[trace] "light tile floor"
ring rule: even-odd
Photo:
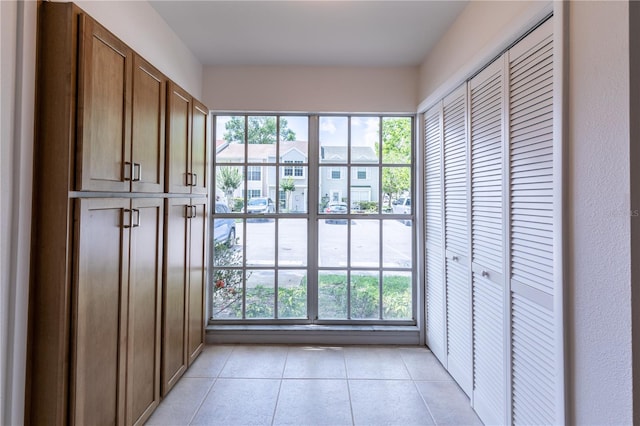
[[[226,345],[208,346],[150,418],[146,425],[330,425],[482,425],[481,421],[470,407],[469,400],[428,349],[417,347],[349,346],[342,347],[322,346]]]

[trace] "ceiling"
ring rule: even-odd
[[[256,66],[410,66],[420,64],[430,50],[466,5],[468,1],[386,0],[369,1],[365,0],[338,1],[334,0],[315,1],[303,0],[275,1],[220,1],[214,0],[200,1],[150,0],[151,4],[195,55],[203,65]]]

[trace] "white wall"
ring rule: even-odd
[[[80,0],[76,4],[132,48],[172,80],[181,86],[195,97],[200,99],[202,94],[202,66],[193,54],[177,36],[163,19],[150,4],[145,1]],[[54,0],[64,2],[68,0]]]
[[[210,109],[220,111],[276,111],[299,112],[415,112],[417,97],[418,67],[385,68],[287,67],[211,67],[204,68],[203,101]]]
[[[628,2],[570,2],[569,19],[569,83],[568,152],[568,228],[564,233],[569,253],[565,261],[568,295],[568,366],[569,370],[568,409],[573,424],[632,424],[633,407],[631,333],[631,285],[629,126],[629,53]],[[477,60],[492,51],[496,54],[527,27],[527,23],[539,16],[542,3],[494,2],[473,1],[465,10],[420,67],[420,104],[423,108],[469,76],[470,70],[463,67],[470,64],[482,65]]]
[[[1,57],[0,78],[1,82],[0,125],[1,142],[0,163],[1,204],[0,221],[1,260],[0,279],[0,425],[18,425],[23,423],[25,378],[28,294],[31,215],[31,191],[32,181],[34,86],[35,72],[35,42],[36,2],[1,1],[0,5],[1,27]]]
[[[632,424],[632,385],[630,251],[629,79],[628,2],[570,2],[569,147],[569,193],[571,209],[570,252],[569,263],[571,274],[569,283],[571,307],[571,359],[574,420],[576,424]]]
[[[35,77],[37,2],[31,1],[0,0],[1,65],[0,69],[1,93],[0,114],[1,118],[0,185],[0,246],[0,425],[23,425],[25,382],[31,219]],[[169,77],[198,98],[202,93],[202,66],[148,3],[133,1],[80,1],[80,6]]]

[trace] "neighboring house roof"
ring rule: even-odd
[[[251,144],[249,147],[249,155],[248,162],[265,162],[269,159],[274,160],[276,155],[276,144]],[[234,143],[230,143],[225,147],[216,153],[216,160],[219,162],[243,162],[245,145],[244,144]],[[292,150],[296,150],[300,152],[306,157],[308,156],[308,142],[304,141],[282,141],[280,144],[280,153],[281,157],[285,155]]]
[[[321,155],[320,162],[345,162],[347,158],[347,147],[343,146],[321,146]],[[351,146],[351,162],[377,162],[378,160],[373,148],[365,146]]]

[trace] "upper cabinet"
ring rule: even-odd
[[[188,194],[206,194],[208,189],[208,177],[207,168],[209,153],[208,136],[209,130],[208,109],[176,84],[169,83],[167,99],[167,154],[166,173],[167,179],[166,192]]]
[[[105,191],[164,192],[164,143],[166,78],[160,72],[134,53],[123,43],[97,23],[82,13],[79,18],[78,87],[77,152],[75,189],[79,191]]]

